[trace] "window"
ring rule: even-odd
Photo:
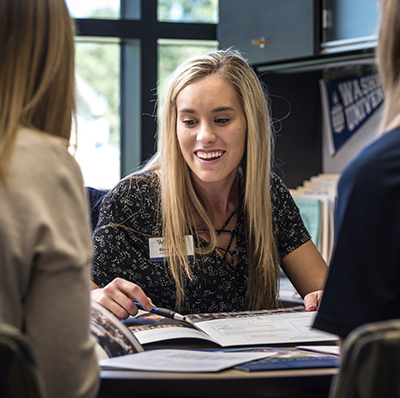
[[[159,117],[161,116],[165,95],[169,80],[169,77],[179,65],[189,58],[201,55],[214,50],[218,49],[218,42],[216,41],[175,40],[167,39],[158,39],[158,77],[157,96],[158,100],[157,115]]]
[[[119,113],[120,99],[120,47],[119,40],[92,40],[77,40],[75,47],[76,82],[77,128],[75,139],[76,149],[75,157],[81,167],[85,185],[103,189],[110,189],[120,180],[120,117]]]
[[[163,98],[163,84],[171,72],[185,59],[217,48],[215,23],[218,19],[218,0],[188,0],[184,1],[162,0],[67,0],[68,8],[75,19],[77,36],[76,47],[77,114],[78,131],[71,141],[71,148],[77,146],[76,158],[82,169],[86,185],[98,188],[109,189],[121,178],[133,171],[156,151],[156,130],[155,105],[158,97]]]
[[[120,19],[120,0],[66,0],[67,5],[69,9],[70,13],[73,18],[85,18],[108,19]]]
[[[159,21],[170,22],[185,22],[192,23],[196,22],[203,23],[218,23],[218,0],[158,0],[158,6],[157,13]]]

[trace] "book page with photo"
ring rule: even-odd
[[[96,347],[96,352],[99,360],[109,358],[136,353],[145,351],[144,349],[129,329],[116,317],[109,311],[95,301],[91,299],[91,306],[90,310],[91,314],[90,321],[90,332],[93,339],[97,342]]]

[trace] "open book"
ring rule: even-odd
[[[95,301],[91,299],[91,317],[90,326],[91,334],[96,342],[96,352],[100,367],[104,369],[122,369],[179,372],[215,372],[274,355],[274,351],[228,353],[199,351],[176,349],[164,349],[145,351],[136,338],[126,326],[110,312]]]
[[[293,308],[225,313],[217,313],[186,315],[187,322],[168,319],[154,314],[142,313],[135,317],[130,318],[124,322],[142,345],[166,340],[188,338],[206,340],[221,347],[301,343],[310,342],[333,341],[339,338],[335,335],[316,330],[311,328],[316,312],[305,312],[303,305]]]
[[[267,367],[275,366],[282,368],[281,360],[275,361],[276,356],[282,357],[282,349],[250,347],[249,346],[273,342],[296,342],[301,333],[300,341],[304,342],[333,340],[335,336],[309,330],[313,314],[304,312],[304,307],[279,310],[189,315],[187,323],[144,312],[123,322],[118,319],[106,309],[92,299],[91,306],[91,334],[97,342],[97,353],[100,366],[104,369],[123,369],[157,371],[194,372],[214,372],[240,365],[249,363],[249,369],[244,366],[243,370],[263,370]],[[223,346],[241,345],[249,349],[207,350],[159,349],[144,351],[140,343],[154,342],[182,338],[192,338],[205,340]],[[315,358],[312,365],[309,360],[304,364],[304,354],[289,352],[292,367],[292,356],[301,357],[304,366],[336,366],[331,358],[323,358],[325,362],[315,362]],[[272,362],[256,362],[270,357]]]
[[[116,317],[110,312],[92,299],[91,304],[90,330],[92,338],[96,341],[96,351],[98,359],[103,359],[126,355],[145,351],[144,349],[129,329]]]

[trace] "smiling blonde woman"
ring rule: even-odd
[[[249,65],[238,52],[230,50],[220,50],[189,60],[179,67],[173,75],[167,95],[159,131],[160,149],[142,170],[125,178],[108,195],[103,205],[98,226],[94,234],[94,263],[92,269],[93,290],[92,297],[122,318],[138,311],[131,299],[141,302],[144,308],[152,304],[178,310],[183,313],[238,311],[249,309],[273,308],[276,304],[279,271],[280,265],[304,298],[307,310],[316,309],[321,297],[327,270],[327,266],[312,242],[286,186],[270,169],[272,146],[271,128],[266,98],[259,80]],[[162,243],[158,250],[167,254],[160,257],[152,256],[152,246]]]

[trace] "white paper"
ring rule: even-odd
[[[313,329],[312,326],[316,312],[294,312],[292,313],[284,313],[236,318],[220,319],[216,319],[196,323],[196,327],[200,328],[222,346],[272,344],[298,343],[303,342],[333,341],[339,338],[335,335]]]
[[[224,352],[202,351],[171,349],[162,349],[158,350],[152,350],[135,354],[121,356],[99,361],[99,365],[103,368],[112,368],[149,371],[178,372],[216,372],[242,364],[254,360],[266,358],[275,355],[276,351],[260,352]]]
[[[191,338],[200,339],[208,341],[213,341],[210,337],[200,330],[182,327],[166,327],[162,328],[158,328],[135,331],[134,334],[138,341],[142,344],[152,343],[165,340],[185,338]]]
[[[336,345],[332,345],[324,346],[317,345],[315,346],[296,346],[296,348],[304,350],[322,353],[336,355],[340,355],[340,347]]]

